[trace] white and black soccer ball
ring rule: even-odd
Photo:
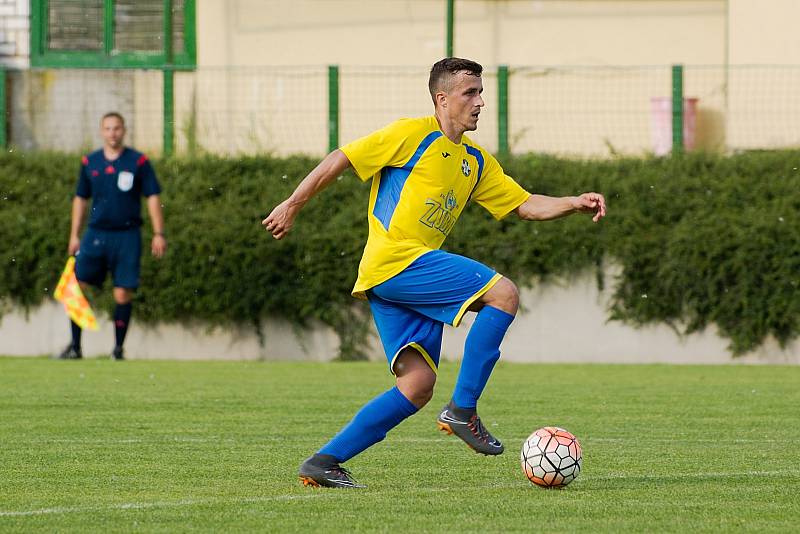
[[[576,437],[565,429],[557,427],[544,427],[537,430],[527,438],[523,444],[521,454],[521,465],[526,476],[533,484],[547,488],[560,488],[569,484],[579,475],[582,465],[582,449]]]

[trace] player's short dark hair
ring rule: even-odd
[[[119,119],[122,123],[123,126],[125,126],[125,120],[123,116],[118,112],[114,111],[111,111],[104,114],[101,119],[101,125],[105,119],[113,117]]]
[[[435,96],[437,92],[442,91],[446,92],[450,90],[453,77],[459,72],[465,72],[469,75],[480,77],[482,73],[483,67],[476,62],[466,59],[453,57],[449,57],[436,62],[431,69],[429,79],[429,90],[435,105]]]

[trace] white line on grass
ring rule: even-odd
[[[582,442],[603,443],[651,443],[674,442],[679,439],[684,444],[703,443],[728,444],[749,443],[785,443],[786,440],[773,439],[760,437],[756,438],[715,439],[701,438],[691,438],[675,436],[660,438],[644,438],[640,437],[632,438],[582,438],[578,440]]]
[[[179,443],[232,443],[239,440],[231,438],[203,437],[204,438],[182,437],[167,437],[169,436],[151,439],[133,438],[107,439],[81,438],[58,438],[45,440],[44,443],[53,444],[97,444],[101,445],[112,444],[142,444],[152,443],[157,444],[178,442]],[[16,444],[41,444],[42,440],[21,440],[12,442]]]
[[[0,511],[0,517],[16,517],[81,513],[89,513],[118,510],[136,510],[240,502],[252,503],[289,500],[312,499],[336,494],[337,492],[328,491],[303,495],[289,495],[254,497],[247,497],[236,499],[187,499],[175,501],[165,501],[130,503],[123,503],[105,506],[79,507],[59,507],[17,511]],[[583,478],[595,480],[622,480],[626,479],[647,480],[691,479],[708,480],[736,477],[751,477],[800,476],[800,471],[743,471],[739,472],[679,473],[668,475],[628,474],[591,475]],[[452,491],[449,487],[433,487],[429,488],[416,488],[416,492],[429,492]],[[519,488],[519,483],[513,484],[491,484],[486,486],[487,489]]]
[[[691,479],[704,480],[710,480],[737,477],[765,477],[788,476],[800,476],[800,471],[744,471],[740,472],[677,473],[666,475],[632,474],[625,474],[621,473],[595,476],[591,476],[592,479],[601,480],[615,480],[626,479],[649,480]]]
[[[248,497],[236,499],[187,499],[175,501],[165,501],[130,503],[123,503],[105,506],[62,507],[46,508],[33,510],[13,511],[0,511],[0,517],[14,517],[56,514],[89,513],[118,510],[140,510],[144,509],[192,506],[212,504],[242,502],[249,503],[317,498],[325,496],[327,493],[316,493],[305,495],[289,495],[254,497]]]

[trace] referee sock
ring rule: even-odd
[[[132,303],[130,302],[126,304],[117,304],[114,311],[113,317],[115,328],[115,339],[116,347],[122,348],[126,336],[132,311]]]
[[[73,321],[70,321],[72,340],[72,347],[77,351],[81,351],[81,342],[82,328],[77,324]]]
[[[398,388],[395,387],[370,400],[334,438],[319,450],[318,454],[325,454],[333,456],[337,462],[344,462],[355,456],[372,445],[383,440],[388,432],[405,419],[417,412],[418,408],[401,393]]]
[[[485,306],[477,315],[466,340],[464,354],[452,399],[456,407],[472,410],[476,408],[478,399],[483,391],[494,367],[500,356],[500,345],[515,316],[491,306]]]

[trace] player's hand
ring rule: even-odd
[[[606,215],[606,203],[603,195],[595,192],[588,192],[576,197],[573,204],[576,211],[587,213],[595,213],[592,218],[593,222],[597,222]]]
[[[164,236],[160,234],[157,234],[153,236],[151,243],[151,252],[153,256],[157,258],[161,258],[165,255],[167,248],[167,242]]]
[[[286,236],[292,227],[299,208],[287,199],[273,209],[271,213],[262,221],[262,224],[268,232],[270,232],[275,239],[279,240]]]
[[[77,253],[80,248],[80,238],[71,235],[68,246],[68,256],[73,256]]]

